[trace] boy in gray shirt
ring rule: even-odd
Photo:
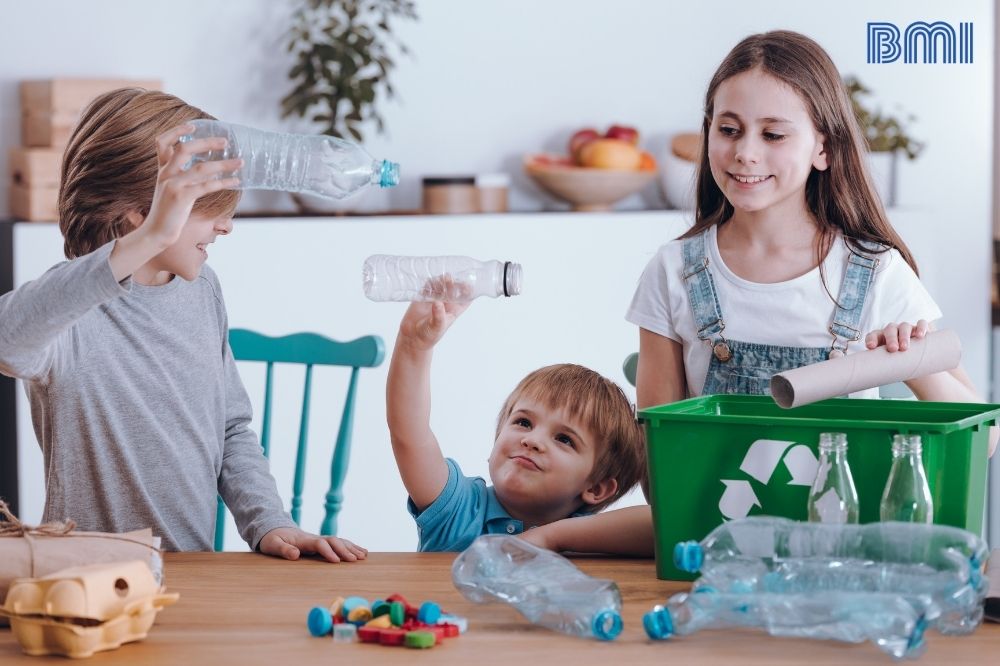
[[[240,160],[204,162],[188,169],[193,154],[224,147],[225,139],[178,140],[194,128],[184,122],[209,116],[169,94],[124,88],[98,97],[84,113],[64,153],[59,204],[67,261],[0,298],[0,372],[25,380],[34,429],[44,455],[46,491],[44,521],[72,518],[81,529],[119,532],[151,526],[168,550],[211,550],[217,492],[233,512],[240,533],[253,550],[290,559],[314,552],[331,561],[364,559],[367,551],[342,538],[314,536],[299,529],[284,510],[255,433],[250,430],[251,406],[240,380],[228,342],[228,323],[218,278],[205,263],[209,243],[231,231],[239,181],[227,175],[240,167]]]

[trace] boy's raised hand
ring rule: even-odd
[[[366,559],[368,551],[345,539],[332,536],[320,536],[306,532],[298,528],[276,528],[266,533],[260,542],[259,548],[262,553],[290,560],[297,560],[303,554],[318,554],[329,562],[354,561]]]
[[[426,350],[430,349],[439,341],[454,322],[469,306],[471,302],[413,302],[407,310],[400,324],[400,339],[415,349]]]
[[[224,149],[228,143],[225,138],[207,138],[184,141],[184,137],[196,129],[193,125],[185,124],[173,128],[158,136],[156,142],[158,173],[156,185],[149,212],[142,224],[142,229],[166,248],[175,242],[189,218],[196,200],[201,197],[220,190],[234,188],[240,184],[238,178],[224,175],[238,170],[242,164],[242,159],[204,161],[191,166],[193,155]]]

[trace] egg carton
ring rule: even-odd
[[[164,593],[146,563],[137,560],[69,568],[40,578],[29,578],[14,580],[0,613],[9,618],[12,631],[26,653],[33,656],[58,655],[77,658],[88,657],[99,651],[115,649],[125,643],[145,639],[160,609],[175,602],[180,595]]]

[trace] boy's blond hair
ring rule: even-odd
[[[123,88],[100,95],[87,106],[72,134],[63,156],[59,196],[59,225],[64,238],[64,253],[69,259],[88,254],[115,238],[123,236],[135,228],[126,216],[131,210],[148,216],[157,181],[158,167],[155,139],[158,135],[189,120],[213,117],[170,94],[136,88]],[[241,193],[231,190],[222,190],[202,197],[195,203],[194,212],[213,217],[234,213]]]
[[[647,485],[645,435],[636,419],[633,407],[625,394],[617,384],[590,369],[574,364],[557,364],[535,370],[524,378],[507,398],[499,414],[496,432],[498,438],[516,403],[523,398],[534,400],[551,409],[564,409],[571,418],[578,419],[597,439],[594,467],[589,480],[593,482],[614,478],[617,482],[617,491],[606,500],[588,509],[596,513],[620,498],[640,482],[645,493]]]

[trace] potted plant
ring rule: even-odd
[[[880,109],[873,110],[866,106],[862,100],[864,96],[871,94],[871,90],[864,86],[855,76],[846,77],[844,82],[855,113],[868,144],[873,174],[877,185],[881,185],[883,198],[887,207],[894,206],[897,202],[897,180],[898,158],[901,152],[910,160],[916,159],[924,149],[925,144],[914,139],[908,132],[906,123],[915,120],[915,116],[909,114],[905,122],[896,117],[883,114]]]
[[[287,49],[294,54],[294,62],[288,73],[293,88],[281,101],[283,118],[296,115],[318,125],[321,133],[362,143],[365,123],[373,123],[380,134],[385,130],[384,120],[377,108],[381,100],[394,98],[395,92],[390,81],[390,74],[395,65],[392,55],[394,49],[407,56],[409,50],[392,32],[390,20],[394,18],[417,19],[414,0],[305,0],[294,15]]]

